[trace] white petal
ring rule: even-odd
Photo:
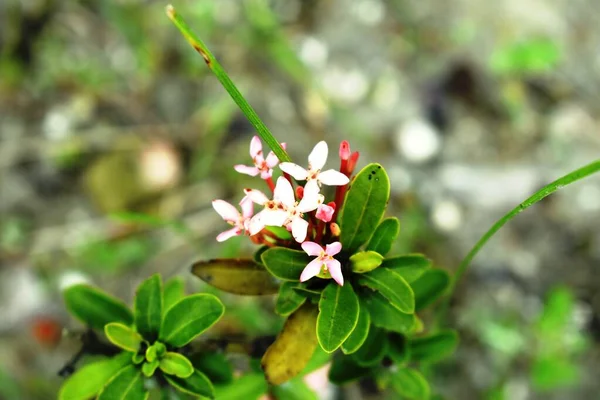
[[[298,205],[297,209],[301,212],[308,212],[316,209],[322,202],[322,195],[319,194],[319,188],[317,183],[314,179],[307,182],[304,188],[304,193],[302,199]]]
[[[219,234],[216,238],[217,242],[222,242],[232,237],[237,236],[241,234],[241,230],[236,227],[229,230],[223,232]]]
[[[266,169],[263,169],[261,172],[261,179],[265,179],[264,180],[271,178],[273,172],[274,171],[270,168]]]
[[[302,272],[300,277],[300,281],[302,282],[306,281],[320,273],[323,262],[318,258],[309,262]]]
[[[265,162],[268,167],[271,168],[275,167],[278,164],[279,160],[277,156],[271,151],[266,158]]]
[[[254,136],[251,141],[250,148],[250,154],[253,159],[261,152],[262,152],[262,145],[259,137],[258,136]]]
[[[326,162],[328,155],[328,147],[326,141],[322,141],[317,143],[310,154],[308,158],[309,164],[309,168],[312,170],[318,170],[322,169]]]
[[[282,226],[286,221],[288,217],[288,213],[282,210],[272,210],[266,209],[261,212],[261,220],[264,225],[269,226]]]
[[[256,176],[259,172],[259,168],[243,165],[236,165],[235,164],[234,169],[238,172],[252,176]]]
[[[294,191],[290,183],[287,179],[283,177],[279,177],[277,181],[276,186],[274,190],[274,201],[283,203],[287,207],[291,207],[295,204],[295,200]]]
[[[320,172],[318,176],[318,181],[325,185],[332,186],[342,186],[349,183],[349,178],[342,173],[333,169],[331,169],[326,171]]]
[[[293,219],[291,224],[292,228],[292,235],[297,242],[302,243],[306,239],[308,226],[308,222],[303,219],[299,217]]]
[[[249,221],[248,228],[248,232],[249,232],[251,236],[256,234],[260,232],[265,226],[264,222],[262,220],[262,215],[264,211],[262,211],[257,214]]]
[[[332,278],[341,286],[343,286],[344,282],[344,278],[341,269],[341,265],[339,261],[334,259],[325,262],[326,265]]]
[[[323,250],[323,248],[318,244],[314,242],[308,241],[304,241],[301,246],[304,251],[310,256],[316,256],[320,255]]]
[[[327,255],[332,256],[336,255],[337,254],[341,251],[342,247],[342,244],[339,242],[333,242],[333,243],[326,245],[326,249],[325,251]]]
[[[226,221],[231,221],[235,222],[239,219],[240,215],[239,211],[231,204],[223,200],[214,200],[212,203],[213,207],[218,214]]]
[[[244,191],[247,197],[252,201],[260,205],[264,205],[269,200],[266,196],[265,194],[258,190],[254,189],[244,189]]]
[[[280,169],[293,177],[297,180],[306,180],[308,176],[308,171],[296,164],[288,162],[284,162],[279,164]]]
[[[253,203],[251,199],[247,196],[245,197],[244,197],[240,203],[240,204],[242,211],[242,215],[244,219],[247,219],[253,216]]]

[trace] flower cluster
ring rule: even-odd
[[[325,141],[318,142],[308,157],[308,167],[304,168],[297,164],[289,162],[280,163],[276,155],[271,151],[265,159],[260,138],[256,136],[251,139],[250,150],[253,166],[237,165],[233,167],[238,172],[263,179],[271,191],[272,197],[259,190],[248,188],[243,190],[245,195],[239,204],[241,212],[234,206],[223,200],[213,200],[213,207],[232,228],[217,235],[217,241],[222,242],[234,236],[248,235],[254,243],[275,246],[294,247],[299,245],[309,255],[318,257],[309,263],[301,275],[300,280],[305,281],[317,275],[325,278],[330,277],[343,286],[343,278],[340,263],[332,257],[341,251],[341,245],[338,241],[330,242],[340,235],[339,227],[335,222],[338,208],[342,202],[358,158],[358,152],[351,153],[348,141],[341,142],[339,154],[341,162],[339,170],[331,169],[323,170],[328,157],[328,147]],[[267,227],[283,227],[290,232],[295,241],[282,239]],[[323,186],[336,186],[335,200],[327,203],[321,191]],[[275,183],[273,179],[274,169],[277,165],[282,172]],[[262,208],[255,215],[254,203]],[[324,250],[322,243],[327,243]]]

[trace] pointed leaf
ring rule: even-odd
[[[115,345],[129,352],[137,353],[140,348],[140,346],[144,339],[140,334],[129,327],[120,323],[109,323],[104,328],[105,336]]]
[[[214,384],[223,384],[230,383],[233,379],[233,372],[231,364],[222,352],[198,352],[191,356],[190,360],[195,368],[206,375]]]
[[[452,330],[446,330],[425,337],[415,338],[410,340],[410,352],[412,361],[425,362],[437,362],[451,355],[455,350],[458,344],[458,334]]]
[[[144,386],[144,378],[140,370],[134,365],[129,365],[120,370],[106,385],[99,394],[97,400],[144,400],[148,398],[149,393]]]
[[[394,217],[388,218],[381,221],[367,245],[366,250],[374,251],[384,256],[390,251],[393,243],[399,234],[400,228],[400,221]]]
[[[306,296],[304,296],[294,289],[300,285],[295,282],[283,282],[281,286],[275,307],[275,312],[280,315],[284,316],[288,316],[299,308],[306,300]]]
[[[194,373],[194,368],[191,362],[184,356],[178,353],[172,352],[167,352],[160,358],[159,363],[159,367],[165,374],[169,375],[173,375],[180,378],[186,378]]]
[[[332,366],[329,372],[329,380],[336,385],[342,385],[349,382],[371,374],[373,372],[373,368],[363,367],[359,365],[349,356],[341,356],[341,355],[333,358]]]
[[[401,275],[392,269],[382,267],[365,274],[359,275],[358,279],[358,283],[377,291],[389,300],[391,304],[402,312],[409,314],[414,313],[415,306],[414,299],[414,294],[411,288]]]
[[[391,376],[391,383],[394,390],[403,397],[413,400],[426,400],[430,398],[430,388],[428,382],[419,371],[407,368],[404,368],[399,370]]]
[[[384,259],[382,255],[376,252],[372,251],[365,251],[361,252],[354,253],[350,258],[351,268],[353,272],[358,273],[366,273],[376,268],[381,265]]]
[[[131,353],[122,353],[112,358],[94,362],[86,365],[77,371],[64,382],[58,395],[58,400],[86,400],[93,397],[105,386],[107,382],[123,368],[130,363]]]
[[[364,304],[360,301],[360,309],[359,318],[356,326],[350,335],[346,340],[341,346],[342,351],[346,354],[351,354],[357,351],[363,344],[367,338],[369,333],[370,325],[370,315],[368,310]]]
[[[282,384],[295,376],[303,369],[310,359],[316,348],[318,343],[317,338],[315,333],[316,329],[318,310],[314,305],[306,303],[296,311],[288,317],[282,330],[276,339],[263,356],[261,364],[268,382],[274,385]]]
[[[165,378],[171,386],[182,392],[187,394],[206,397],[211,399],[215,399],[214,389],[212,384],[208,378],[201,372],[195,369],[190,376],[184,379],[171,375],[164,375]]]
[[[213,259],[213,260],[197,262],[192,266],[192,273],[210,285],[224,291],[240,295],[268,295],[277,293],[279,285],[270,273],[261,265],[256,263],[250,259]]]
[[[431,269],[426,271],[423,275],[412,284],[412,287],[415,294],[415,307],[416,311],[423,309],[434,302],[442,296],[450,285],[450,276],[446,271],[439,269]]]
[[[338,220],[341,230],[340,240],[346,253],[352,254],[373,235],[386,209],[390,194],[390,182],[385,170],[378,164],[369,164],[355,176],[346,195],[343,207]]]
[[[411,284],[416,280],[431,267],[431,260],[420,254],[409,254],[411,255],[406,255],[389,258],[383,261],[382,266],[393,270],[399,274],[405,279],[407,283]]]
[[[358,298],[349,282],[340,287],[337,283],[332,282],[323,290],[319,304],[319,314],[317,322],[317,335],[319,343],[324,350],[330,353],[336,350],[350,335],[356,326],[358,321],[360,310]]]
[[[379,293],[368,290],[368,291],[361,293],[361,298],[365,303],[370,315],[372,324],[385,329],[402,333],[412,332],[416,324],[416,319],[414,314],[406,314],[393,307],[388,300]]]
[[[119,300],[94,287],[84,284],[79,284],[68,287],[63,293],[65,304],[70,313],[89,326],[96,329],[103,329],[105,325],[111,322],[121,322],[130,326],[133,322],[133,315],[127,306]]]
[[[266,268],[271,274],[279,279],[298,282],[302,271],[311,260],[305,252],[301,251],[293,250],[281,247],[275,247],[267,250],[261,255],[262,262]]]
[[[242,376],[234,381],[230,384],[222,386],[215,386],[215,398],[220,399],[258,399],[267,392],[268,388],[267,383],[263,374],[255,373]]]
[[[169,309],[176,303],[185,297],[185,283],[182,277],[175,277],[170,279],[166,282],[164,286],[163,299],[163,314]]]
[[[371,326],[367,338],[360,348],[351,356],[356,363],[364,367],[372,367],[380,363],[385,355],[387,354],[388,348],[387,336],[385,330],[382,329],[375,326]]]
[[[159,337],[161,341],[175,347],[182,347],[209,328],[220,319],[224,312],[224,307],[220,300],[213,295],[207,294],[196,294],[184,298],[170,308],[165,315],[162,324]]]
[[[134,317],[137,330],[152,343],[157,338],[162,320],[163,305],[162,281],[159,274],[155,274],[140,284],[137,289],[134,304]]]

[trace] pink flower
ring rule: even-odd
[[[322,169],[326,162],[328,154],[328,147],[325,141],[317,143],[308,157],[308,170],[294,163],[286,162],[280,164],[280,169],[292,176],[297,180],[306,180],[305,190],[314,191],[315,187],[318,191],[320,184],[331,186],[343,186],[349,182],[349,178],[341,172],[331,169],[321,172]]]
[[[322,204],[318,206],[316,214],[316,218],[324,222],[330,222],[332,218],[335,211],[335,209],[334,208],[330,206],[325,204]]]
[[[265,159],[263,155],[262,146],[261,142],[258,136],[254,136],[251,141],[250,148],[250,154],[254,162],[254,166],[239,165],[235,165],[234,168],[238,172],[252,176],[256,176],[260,173],[262,179],[268,179],[272,176],[273,168],[277,165],[279,161],[276,155],[271,151]],[[282,147],[285,147],[285,143],[282,143]]]
[[[303,282],[319,274],[323,274],[331,276],[340,286],[343,286],[344,280],[341,270],[341,263],[332,257],[341,251],[342,247],[341,242],[336,242],[326,245],[325,250],[317,243],[306,241],[301,246],[304,251],[310,256],[317,256],[317,258],[311,261],[303,270],[300,277],[300,281]]]
[[[273,200],[269,200],[263,193],[257,190],[249,189],[245,189],[246,197],[256,203],[264,206],[264,209],[255,215],[251,220],[249,226],[250,236],[259,232],[266,226],[285,226],[290,230],[295,240],[301,243],[305,240],[307,234],[308,222],[303,219],[303,213],[315,210],[323,202],[323,196],[314,191],[310,192],[305,191],[304,196],[300,202],[296,202],[293,189],[291,185],[287,179],[279,176],[274,192]]]
[[[248,199],[244,198],[240,203],[242,214],[231,204],[223,200],[214,200],[212,203],[213,207],[224,220],[234,227],[219,234],[216,239],[218,242],[222,242],[234,236],[238,236],[243,234],[250,229],[249,228],[250,219],[253,214],[253,203]]]

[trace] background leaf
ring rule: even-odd
[[[275,312],[280,315],[285,316],[289,315],[298,309],[306,300],[306,296],[304,296],[294,289],[294,288],[298,286],[299,284],[295,282],[283,282],[280,288],[275,307]]]
[[[417,280],[421,275],[431,267],[431,260],[420,254],[409,254],[411,255],[406,255],[388,258],[383,261],[382,266],[393,270],[399,274],[410,284]]]
[[[272,392],[276,399],[296,400],[317,400],[319,399],[314,391],[305,383],[303,379],[297,377],[283,384],[276,386],[272,387]]]
[[[104,333],[111,342],[122,349],[136,354],[140,348],[140,346],[144,339],[140,334],[129,327],[120,323],[110,323],[104,326]]]
[[[201,372],[195,369],[194,372],[188,377],[184,379],[174,376],[166,375],[164,376],[171,386],[184,393],[194,395],[207,397],[211,399],[215,398],[213,385],[207,377]]]
[[[359,378],[369,375],[373,372],[373,369],[360,366],[349,356],[339,355],[335,357],[334,356],[331,368],[329,372],[329,378],[332,383],[339,385],[341,385]]]
[[[426,400],[430,398],[430,389],[429,384],[420,372],[416,370],[407,368],[404,368],[399,370],[391,376],[391,384],[395,391],[402,396],[409,399],[420,400]]]
[[[140,370],[135,365],[130,365],[123,368],[107,383],[98,396],[98,400],[143,400],[148,398],[149,394],[144,387],[144,379]]]
[[[403,277],[394,270],[382,267],[358,276],[358,283],[377,291],[389,300],[391,304],[402,312],[409,314],[413,313],[415,309],[415,301],[413,291]]]
[[[391,217],[385,219],[380,222],[368,243],[366,247],[366,250],[374,251],[384,256],[391,250],[392,246],[398,235],[400,230],[400,221],[395,217]]]
[[[391,305],[389,301],[379,293],[368,290],[361,293],[361,300],[364,300],[366,306],[369,311],[372,324],[379,327],[393,331],[403,333],[411,332],[414,328],[416,323],[416,319],[414,314],[406,314]]]
[[[450,284],[451,279],[449,275],[446,271],[439,269],[430,269],[423,273],[424,274],[411,285],[415,294],[415,310],[418,311],[425,308],[444,295]]]
[[[268,389],[267,383],[263,374],[256,373],[242,376],[228,385],[215,387],[215,398],[220,399],[257,399],[262,395],[266,393]]]
[[[169,309],[176,303],[185,297],[185,284],[184,280],[180,277],[175,277],[170,279],[165,283],[163,293],[163,314]]]
[[[368,336],[371,322],[370,321],[370,315],[368,310],[365,305],[360,302],[360,308],[359,317],[356,325],[354,329],[348,338],[342,343],[341,347],[344,354],[349,354],[353,353],[359,349],[362,345]]]
[[[134,303],[134,314],[135,324],[138,331],[140,333],[152,343],[158,336],[162,320],[163,305],[162,281],[159,274],[155,274],[140,284],[137,290]]]
[[[317,322],[317,337],[320,345],[325,351],[330,353],[336,350],[350,335],[356,326],[358,321],[360,311],[358,298],[354,292],[352,286],[348,283],[343,286],[339,286],[336,282],[331,282],[323,291],[319,303],[319,314]]]
[[[114,322],[121,322],[130,326],[133,322],[133,317],[132,313],[124,303],[100,290],[91,286],[84,284],[79,284],[68,287],[63,293],[65,304],[70,313],[86,324],[93,328],[102,330],[107,323]]]
[[[293,250],[281,247],[275,247],[267,250],[261,255],[262,261],[268,271],[274,276],[282,280],[295,281],[299,281],[300,274],[306,266],[311,260],[305,252],[301,251]]]
[[[387,336],[385,330],[371,325],[366,339],[362,345],[351,357],[356,363],[364,367],[372,367],[380,363],[383,358],[387,353],[388,349]]]
[[[256,263],[251,259],[212,259],[214,260],[196,262],[192,267],[192,273],[210,285],[224,291],[240,295],[268,295],[277,293],[279,289],[279,285],[270,273],[261,265]]]
[[[214,384],[221,384],[230,383],[233,379],[233,373],[232,366],[223,353],[222,352],[211,352],[201,352],[193,354],[190,358],[190,360],[195,368],[206,375]]]
[[[458,344],[458,334],[452,330],[447,330],[423,337],[411,339],[410,342],[410,348],[411,360],[421,362],[437,362],[451,355],[455,350]]]

